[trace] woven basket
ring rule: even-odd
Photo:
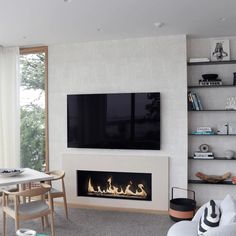
[[[174,187],[172,187],[172,194],[170,202],[169,211],[169,215],[172,220],[176,222],[183,220],[191,220],[193,217],[195,213],[196,208],[195,193],[195,192],[191,190]],[[185,190],[185,191],[192,192],[193,196],[193,199],[187,198],[175,198],[173,197],[174,189],[178,189]]]

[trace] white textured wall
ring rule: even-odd
[[[217,157],[225,157],[225,150],[233,150],[236,154],[236,145],[235,147],[236,137],[230,136],[222,137],[197,137],[191,136],[189,139],[189,155],[193,155],[194,152],[197,151],[199,146],[204,143],[208,144]],[[223,124],[227,122],[236,124],[236,113],[232,112],[217,112],[197,113],[189,112],[189,125],[190,131],[196,130],[197,127],[202,126],[209,126],[216,130],[218,124]],[[215,161],[189,160],[189,178],[196,179],[195,173],[199,171],[212,175],[221,175],[229,171],[234,175],[236,175],[236,160],[224,161]],[[198,84],[198,80],[200,79],[202,74],[211,73],[217,73],[222,80],[224,84],[233,84],[233,72],[236,72],[236,64],[231,65],[226,65],[194,66],[188,67],[188,78],[189,84]],[[224,109],[226,104],[227,97],[232,96],[236,96],[236,88],[230,88],[207,89],[195,90],[198,93],[205,108],[214,109]],[[196,185],[192,184],[188,186],[196,192],[196,197],[198,205],[201,205],[211,199],[223,199],[227,193],[235,195],[235,186],[213,185]],[[203,39],[189,39],[187,43],[188,45],[188,58],[193,57],[206,57],[210,58],[210,52],[211,38],[205,38]],[[236,59],[236,37],[230,37],[231,59]]]
[[[131,156],[137,155],[140,159],[137,165],[141,165],[145,162],[152,162],[152,158],[147,157],[154,156],[170,157],[170,186],[187,187],[187,123],[186,90],[187,77],[186,66],[186,37],[182,35],[178,36],[170,36],[166,37],[133,39],[60,45],[50,46],[49,49],[49,139],[50,169],[59,169],[63,168],[62,159],[70,154],[77,155],[78,160],[83,161],[82,156],[86,154],[95,159],[97,155],[111,155],[111,161],[116,154],[116,158],[125,156],[128,165]],[[161,92],[161,151],[127,150],[103,150],[67,149],[67,142],[66,95],[72,93],[82,94],[84,93],[141,92]],[[69,179],[71,184],[75,179]],[[144,204],[139,208],[145,208]],[[102,201],[106,202],[106,198]]]

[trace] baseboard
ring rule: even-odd
[[[93,205],[87,205],[81,204],[69,203],[67,204],[69,208],[78,208],[89,209],[93,209],[107,211],[111,211],[128,212],[135,212],[144,213],[153,214],[164,215],[168,215],[168,211],[163,211],[147,209],[143,209],[129,208],[122,208],[101,206]],[[63,207],[63,203],[61,202],[54,202],[55,205]]]

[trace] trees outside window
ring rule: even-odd
[[[47,47],[41,47],[37,48],[29,48],[21,50],[20,63],[21,84],[20,89],[20,110],[21,114],[20,135],[20,145],[21,167],[26,167],[42,171],[48,169],[47,132]]]

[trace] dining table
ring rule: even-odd
[[[16,176],[0,176],[0,188],[3,187],[3,188],[8,186],[15,185],[23,185],[29,183],[35,182],[39,182],[51,180],[53,179],[53,176],[51,176],[43,172],[38,171],[33,169],[27,168],[23,168],[23,172]]]

